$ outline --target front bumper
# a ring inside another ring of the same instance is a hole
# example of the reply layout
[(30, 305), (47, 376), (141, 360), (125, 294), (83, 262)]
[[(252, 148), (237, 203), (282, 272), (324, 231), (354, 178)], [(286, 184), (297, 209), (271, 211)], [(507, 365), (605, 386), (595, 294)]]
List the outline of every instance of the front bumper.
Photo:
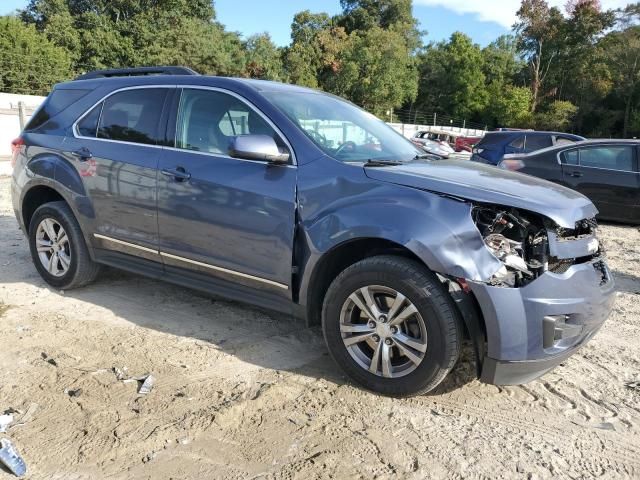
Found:
[(612, 275), (602, 260), (596, 260), (572, 266), (563, 274), (548, 272), (523, 288), (506, 288), (493, 286), (478, 282), (467, 282), (479, 303), (485, 322), (487, 337), (487, 353), (482, 366), (481, 381), (492, 384), (505, 385), (526, 383), (548, 372), (574, 353), (594, 336), (610, 314), (615, 298), (615, 287)]

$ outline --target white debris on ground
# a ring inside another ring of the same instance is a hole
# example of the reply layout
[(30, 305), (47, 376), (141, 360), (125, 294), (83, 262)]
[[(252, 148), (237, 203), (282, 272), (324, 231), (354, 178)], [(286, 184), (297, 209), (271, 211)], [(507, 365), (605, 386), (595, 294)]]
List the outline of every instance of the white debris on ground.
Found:
[[(401, 478), (624, 478), (640, 476), (640, 355), (640, 231), (634, 226), (604, 225), (602, 233), (620, 293), (612, 317), (588, 346), (541, 379), (525, 386), (497, 388), (473, 380), (472, 356), (468, 350), (448, 380), (433, 395), (401, 400), (377, 396), (350, 384), (328, 357), (319, 329), (233, 303), (213, 299), (179, 287), (107, 269), (93, 286), (61, 293), (44, 285), (31, 262), (28, 246), (15, 221), (9, 199), (9, 179), (1, 179), (0, 192), (0, 407), (28, 412), (10, 425), (9, 434), (29, 466), (29, 479), (230, 478)], [(131, 372), (153, 372), (156, 382), (150, 395), (137, 395), (140, 383), (125, 383)], [(0, 469), (0, 480), (13, 478)]]

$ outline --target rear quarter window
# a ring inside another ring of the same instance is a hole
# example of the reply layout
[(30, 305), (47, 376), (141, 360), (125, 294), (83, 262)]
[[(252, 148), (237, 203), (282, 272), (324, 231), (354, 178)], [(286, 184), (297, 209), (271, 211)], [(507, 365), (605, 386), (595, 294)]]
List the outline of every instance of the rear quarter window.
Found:
[(509, 145), (510, 146), (514, 148), (523, 149), (524, 149), (525, 145), (525, 136), (523, 135), (513, 140)]
[(79, 100), (90, 92), (90, 90), (74, 89), (55, 89), (45, 100), (25, 127), (25, 131), (34, 131), (43, 125), (49, 120)]

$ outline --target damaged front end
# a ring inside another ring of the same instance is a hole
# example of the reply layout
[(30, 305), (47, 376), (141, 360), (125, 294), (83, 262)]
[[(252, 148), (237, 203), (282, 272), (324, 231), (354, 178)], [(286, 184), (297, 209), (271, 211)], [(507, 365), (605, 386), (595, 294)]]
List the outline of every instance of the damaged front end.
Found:
[(494, 206), (475, 206), (472, 210), (472, 217), (488, 249), (503, 265), (488, 281), (489, 285), (516, 288), (524, 287), (547, 272), (564, 273), (574, 264), (589, 262), (604, 255), (596, 234), (597, 224), (595, 219), (579, 221), (574, 229), (568, 229), (557, 226), (550, 220), (540, 215), (518, 209)]
[(605, 261), (603, 248), (597, 237), (597, 224), (595, 219), (580, 220), (571, 228), (562, 227), (540, 214), (509, 207), (476, 204), (471, 210), (472, 218), (488, 251), (503, 264), (491, 277), (483, 281), (465, 280), (465, 285), (474, 296), (483, 318), (486, 335), (486, 350), (479, 369), (482, 382), (502, 385), (525, 383), (539, 377), (559, 364), (592, 338), (607, 318), (613, 306), (614, 296), (614, 282)]

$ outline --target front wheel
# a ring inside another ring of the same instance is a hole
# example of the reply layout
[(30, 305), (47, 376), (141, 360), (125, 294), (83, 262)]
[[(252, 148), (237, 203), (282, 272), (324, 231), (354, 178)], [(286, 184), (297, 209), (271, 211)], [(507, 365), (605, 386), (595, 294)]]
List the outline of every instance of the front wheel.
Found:
[(439, 385), (456, 363), (460, 351), (462, 331), (459, 315), (451, 297), (436, 276), (416, 261), (396, 256), (379, 256), (363, 260), (346, 269), (332, 283), (325, 298), (322, 317), (323, 331), (328, 348), (333, 358), (349, 377), (366, 388), (382, 394), (396, 396), (409, 396), (427, 392)]

